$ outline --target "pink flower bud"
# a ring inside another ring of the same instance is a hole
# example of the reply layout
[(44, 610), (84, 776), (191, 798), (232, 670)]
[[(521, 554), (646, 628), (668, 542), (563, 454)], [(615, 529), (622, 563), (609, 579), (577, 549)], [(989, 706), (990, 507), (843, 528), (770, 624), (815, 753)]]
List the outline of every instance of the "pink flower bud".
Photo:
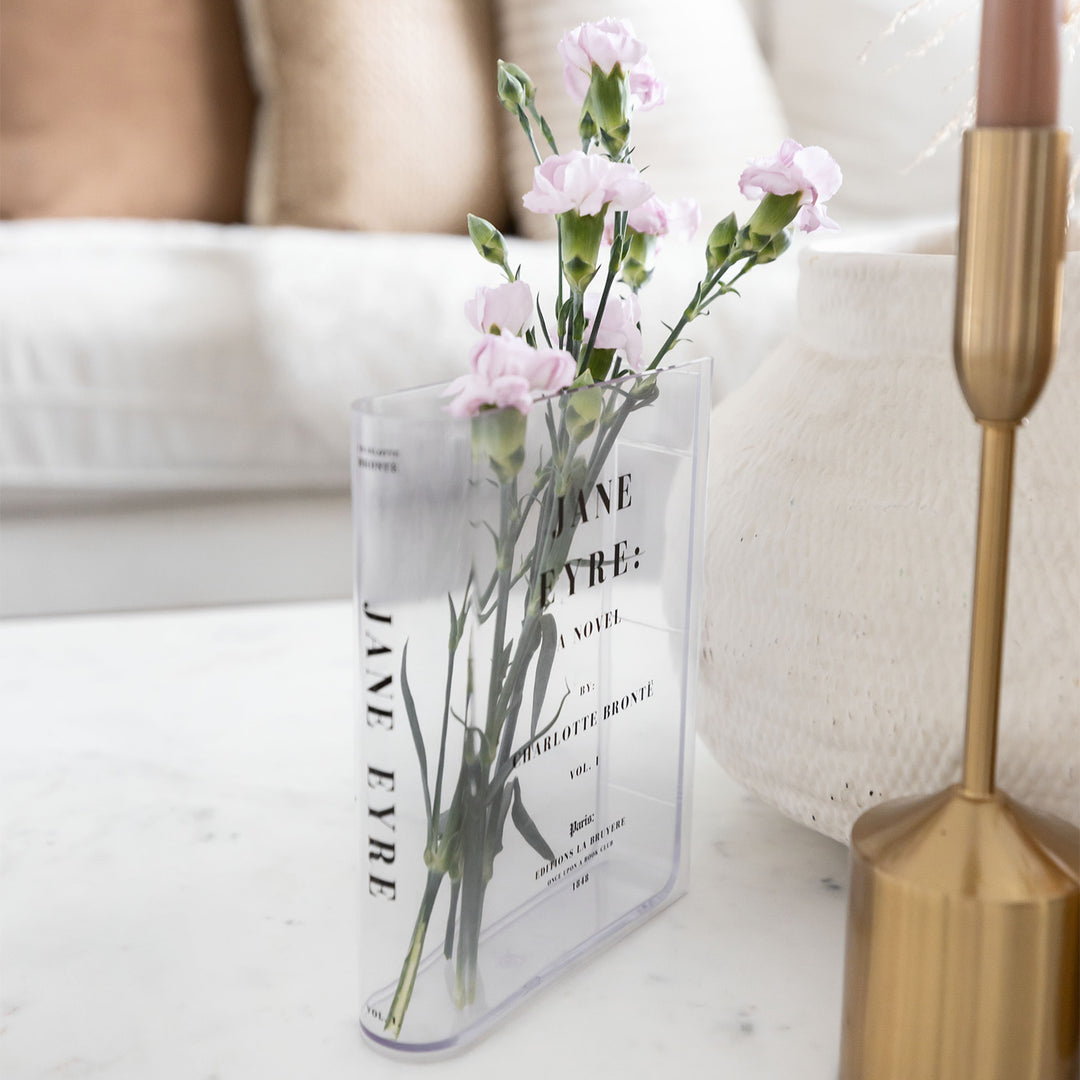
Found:
[(498, 333), (520, 335), (532, 325), (534, 310), (531, 289), (524, 281), (517, 281), (492, 288), (481, 286), (476, 291), (475, 297), (465, 303), (465, 314), (470, 323), (481, 333)]

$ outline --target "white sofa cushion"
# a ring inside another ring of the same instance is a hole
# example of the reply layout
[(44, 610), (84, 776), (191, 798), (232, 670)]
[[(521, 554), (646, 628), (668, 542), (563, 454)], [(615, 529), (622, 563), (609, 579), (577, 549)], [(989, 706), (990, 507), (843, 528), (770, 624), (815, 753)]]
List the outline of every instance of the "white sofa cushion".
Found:
[(143, 491), (343, 487), (347, 483), (346, 406), (356, 396), (449, 377), (460, 363), (472, 334), (461, 315), (465, 277), (483, 268), (466, 238), (402, 237), (161, 222), (66, 221), (5, 224), (0, 231), (0, 483), (10, 489)]

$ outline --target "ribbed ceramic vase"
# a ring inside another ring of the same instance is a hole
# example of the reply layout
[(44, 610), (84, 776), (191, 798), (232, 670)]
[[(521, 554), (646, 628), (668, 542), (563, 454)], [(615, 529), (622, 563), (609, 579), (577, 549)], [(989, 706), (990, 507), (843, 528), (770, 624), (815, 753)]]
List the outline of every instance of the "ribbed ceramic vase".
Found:
[[(932, 227), (920, 233), (883, 237), (853, 251), (841, 241), (802, 253), (798, 332), (765, 361), (750, 382), (715, 408), (712, 420), (703, 695), (699, 726), (706, 744), (735, 778), (793, 818), (844, 842), (858, 813), (885, 798), (940, 790), (959, 776), (969, 638), (979, 434), (956, 384), (951, 341), (956, 262), (953, 230)], [(1067, 261), (1062, 335), (1057, 365), (1028, 423), (1017, 459), (998, 777), (1003, 788), (1031, 807), (1080, 822), (1080, 239), (1074, 233)]]

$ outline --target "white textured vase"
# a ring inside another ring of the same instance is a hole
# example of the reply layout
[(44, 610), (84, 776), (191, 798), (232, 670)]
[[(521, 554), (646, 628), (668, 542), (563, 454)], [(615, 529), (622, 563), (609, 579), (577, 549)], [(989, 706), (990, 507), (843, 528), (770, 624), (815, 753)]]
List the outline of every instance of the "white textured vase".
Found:
[[(707, 595), (699, 729), (712, 752), (735, 778), (793, 818), (844, 842), (858, 813), (880, 800), (937, 790), (960, 778), (973, 570), (979, 431), (958, 390), (951, 353), (955, 261), (951, 230), (882, 239), (861, 251), (826, 246), (802, 254), (798, 330), (713, 416), (706, 570)], [(1029, 805), (1080, 822), (1080, 257), (1075, 230), (1067, 261), (1061, 349), (1045, 391), (1018, 437), (998, 765), (1000, 787)]]

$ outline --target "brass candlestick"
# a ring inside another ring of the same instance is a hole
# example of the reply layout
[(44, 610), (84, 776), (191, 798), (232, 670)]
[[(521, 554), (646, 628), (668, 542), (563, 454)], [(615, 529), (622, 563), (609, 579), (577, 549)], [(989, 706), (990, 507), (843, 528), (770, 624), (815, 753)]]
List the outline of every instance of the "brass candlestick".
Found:
[(994, 782), (1015, 432), (1045, 384), (1056, 349), (1064, 259), (1068, 152), (1067, 134), (1043, 128), (975, 128), (965, 135), (957, 301), (954, 347), (959, 382), (983, 433), (963, 781), (935, 795), (886, 803), (860, 816), (853, 829), (840, 1080), (1066, 1080), (1077, 1077), (1080, 997), (1080, 831), (1057, 819), (1033, 814), (997, 790)]

